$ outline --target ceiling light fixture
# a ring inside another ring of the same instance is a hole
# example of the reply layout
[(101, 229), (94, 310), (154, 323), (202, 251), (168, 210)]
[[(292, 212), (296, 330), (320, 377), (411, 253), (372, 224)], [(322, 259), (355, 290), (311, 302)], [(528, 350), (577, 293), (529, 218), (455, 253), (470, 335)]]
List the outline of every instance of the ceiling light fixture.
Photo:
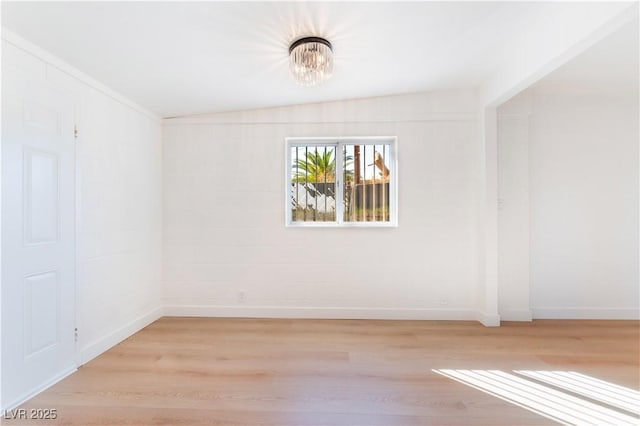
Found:
[(332, 45), (328, 40), (318, 37), (304, 37), (293, 42), (289, 48), (290, 68), (292, 75), (299, 84), (307, 86), (314, 86), (329, 78), (332, 74), (333, 68), (333, 56)]

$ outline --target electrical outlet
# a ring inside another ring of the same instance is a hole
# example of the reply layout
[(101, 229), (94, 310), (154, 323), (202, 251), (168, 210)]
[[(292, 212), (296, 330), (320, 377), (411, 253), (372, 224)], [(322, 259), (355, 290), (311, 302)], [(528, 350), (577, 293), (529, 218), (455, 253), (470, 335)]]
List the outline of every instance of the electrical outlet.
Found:
[(245, 303), (246, 301), (246, 292), (244, 291), (239, 291), (237, 296), (239, 304), (240, 303)]
[(439, 301), (439, 305), (445, 306), (443, 305), (448, 305), (448, 299), (444, 298), (441, 298)]

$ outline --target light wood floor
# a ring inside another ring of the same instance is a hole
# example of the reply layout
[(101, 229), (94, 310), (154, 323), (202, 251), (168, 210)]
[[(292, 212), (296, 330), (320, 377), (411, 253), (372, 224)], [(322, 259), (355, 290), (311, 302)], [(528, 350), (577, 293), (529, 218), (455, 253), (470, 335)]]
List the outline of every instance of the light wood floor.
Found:
[(25, 404), (21, 408), (55, 408), (58, 415), (57, 421), (6, 421), (2, 424), (137, 425), (217, 425), (230, 424), (253, 425), (427, 425), (464, 424), (509, 425), (554, 424), (550, 419), (438, 374), (431, 369), (493, 369), (511, 372), (517, 369), (574, 371), (637, 390), (639, 386), (639, 321), (535, 321), (531, 323), (505, 323), (499, 328), (487, 328), (471, 322), (318, 320), (166, 318), (161, 319), (82, 367), (75, 373)]

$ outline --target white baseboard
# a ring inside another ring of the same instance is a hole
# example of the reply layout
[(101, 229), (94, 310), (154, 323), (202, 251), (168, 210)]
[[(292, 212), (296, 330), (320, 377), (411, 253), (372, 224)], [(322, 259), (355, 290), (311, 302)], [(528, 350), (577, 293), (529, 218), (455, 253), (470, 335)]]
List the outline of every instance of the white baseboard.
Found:
[(6, 404), (1, 409), (0, 420), (5, 412), (12, 410), (33, 397), (50, 387), (54, 385), (76, 371), (78, 370), (75, 366), (72, 366), (42, 384), (22, 395), (16, 399)]
[(531, 322), (533, 318), (532, 310), (502, 310), (500, 313), (500, 317), (501, 321), (512, 321), (527, 322)]
[(196, 305), (176, 304), (165, 306), (164, 316), (222, 317), (269, 318), (342, 319), (378, 319), (401, 320), (478, 320), (477, 310), (415, 309), (373, 308), (351, 307), (346, 308), (322, 307), (293, 307), (271, 306), (236, 306), (214, 305)]
[(477, 311), (475, 319), (487, 327), (499, 327), (500, 325), (501, 318), (499, 314), (489, 314), (485, 312), (481, 311)]
[(163, 306), (158, 306), (139, 316), (96, 341), (90, 343), (80, 350), (78, 356), (78, 366), (82, 365), (106, 351), (150, 324), (163, 316), (164, 310)]
[(534, 319), (592, 319), (615, 320), (640, 320), (640, 310), (631, 308), (583, 308), (561, 307), (534, 307), (531, 308)]

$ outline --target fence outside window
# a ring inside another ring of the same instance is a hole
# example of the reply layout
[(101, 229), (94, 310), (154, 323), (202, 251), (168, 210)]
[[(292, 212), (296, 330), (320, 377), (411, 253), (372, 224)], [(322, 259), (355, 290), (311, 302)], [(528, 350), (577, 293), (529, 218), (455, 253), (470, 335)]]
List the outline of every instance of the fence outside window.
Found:
[(397, 170), (396, 137), (368, 137), (366, 138), (287, 138), (286, 174), (287, 226), (397, 226)]

